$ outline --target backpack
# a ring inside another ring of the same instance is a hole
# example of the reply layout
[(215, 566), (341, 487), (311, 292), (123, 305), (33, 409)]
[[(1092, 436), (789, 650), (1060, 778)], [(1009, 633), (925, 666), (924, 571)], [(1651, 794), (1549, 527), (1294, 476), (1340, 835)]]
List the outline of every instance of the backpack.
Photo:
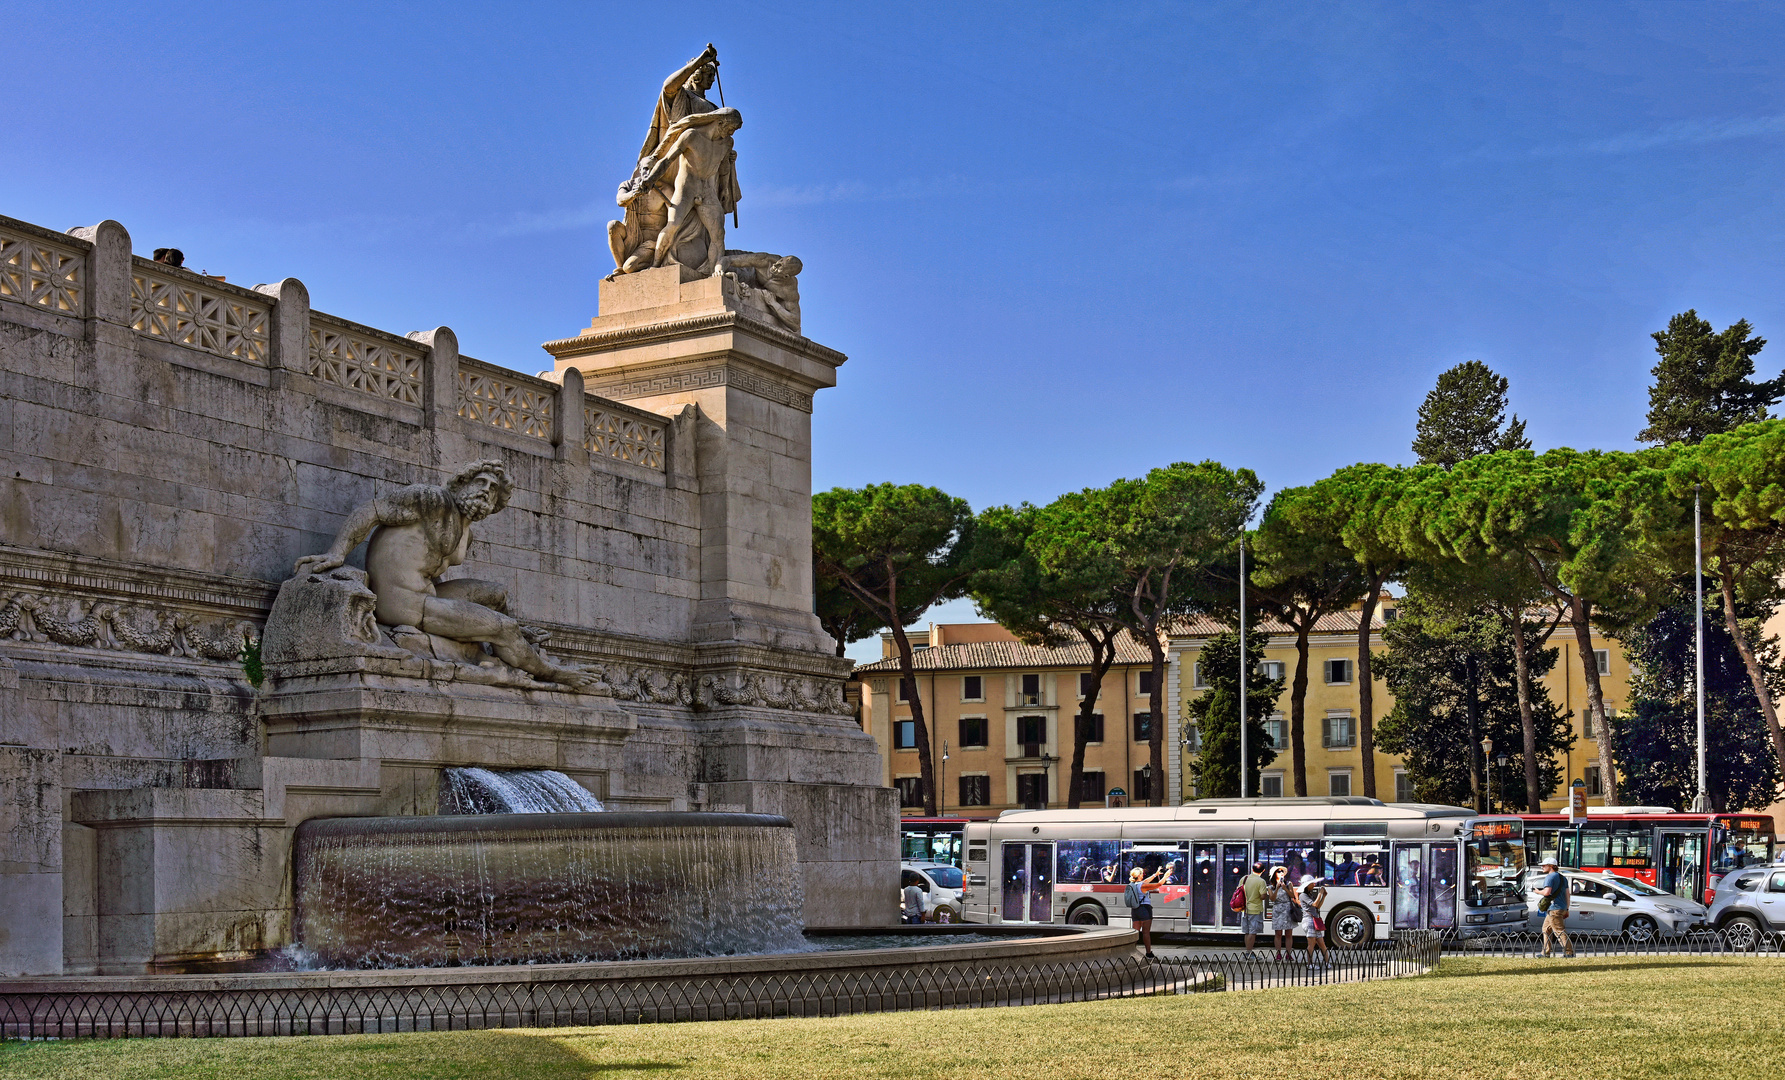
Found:
[(1246, 905), (1245, 891), (1243, 881), (1234, 891), (1230, 898), (1229, 905), (1230, 910), (1237, 912), (1243, 912)]

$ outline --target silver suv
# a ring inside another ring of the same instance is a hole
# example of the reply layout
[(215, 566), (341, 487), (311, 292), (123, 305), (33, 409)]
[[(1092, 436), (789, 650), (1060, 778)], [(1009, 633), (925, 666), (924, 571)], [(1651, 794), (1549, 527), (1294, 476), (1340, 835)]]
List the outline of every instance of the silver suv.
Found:
[(1727, 873), (1720, 881), (1708, 920), (1713, 927), (1722, 931), (1731, 948), (1750, 950), (1758, 946), (1767, 932), (1785, 932), (1785, 867), (1752, 867)]
[[(1562, 869), (1570, 890), (1570, 909), (1566, 927), (1570, 935), (1621, 936), (1635, 943), (1683, 935), (1707, 923), (1707, 910), (1700, 904), (1627, 877)], [(1534, 870), (1526, 878), (1526, 893), (1530, 906), (1527, 928), (1535, 932), (1545, 918), (1536, 908), (1545, 874)]]

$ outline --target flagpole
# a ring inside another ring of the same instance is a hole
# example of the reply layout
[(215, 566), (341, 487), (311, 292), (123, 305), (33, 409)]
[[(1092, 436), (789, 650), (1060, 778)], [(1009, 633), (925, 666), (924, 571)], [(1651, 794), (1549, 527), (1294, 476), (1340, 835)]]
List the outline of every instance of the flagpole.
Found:
[(1706, 772), (1706, 728), (1704, 666), (1703, 568), (1702, 551), (1701, 492), (1699, 485), (1695, 485), (1694, 510), (1695, 572), (1695, 672), (1697, 742), (1697, 790), (1693, 806), (1693, 812), (1706, 813), (1710, 811)]
[(1239, 552), (1239, 609), (1240, 677), (1239, 681), (1240, 743), (1240, 798), (1248, 797), (1248, 723), (1247, 708), (1248, 660), (1245, 606), (1245, 590), (1246, 580), (1244, 535), (1242, 530)]

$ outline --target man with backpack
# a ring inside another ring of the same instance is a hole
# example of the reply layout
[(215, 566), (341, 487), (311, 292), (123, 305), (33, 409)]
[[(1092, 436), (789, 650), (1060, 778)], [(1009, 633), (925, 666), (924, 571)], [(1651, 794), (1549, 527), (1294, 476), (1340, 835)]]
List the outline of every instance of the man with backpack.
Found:
[(1241, 927), (1245, 937), (1245, 952), (1248, 957), (1253, 957), (1256, 938), (1264, 930), (1264, 900), (1268, 885), (1263, 875), (1264, 863), (1260, 861), (1252, 864), (1252, 872), (1241, 881), (1230, 901), (1230, 907), (1241, 912)]

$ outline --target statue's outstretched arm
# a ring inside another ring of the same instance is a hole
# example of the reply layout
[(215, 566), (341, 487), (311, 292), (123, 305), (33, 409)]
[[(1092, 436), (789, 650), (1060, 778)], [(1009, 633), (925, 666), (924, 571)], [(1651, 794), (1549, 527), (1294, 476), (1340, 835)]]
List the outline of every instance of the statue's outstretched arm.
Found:
[(301, 557), (295, 564), (294, 574), (327, 572), (343, 565), (349, 552), (366, 539), (374, 528), (380, 525), (409, 523), (417, 519), (415, 512), (381, 499), (375, 499), (362, 504), (349, 514), (328, 551), (324, 554)]

